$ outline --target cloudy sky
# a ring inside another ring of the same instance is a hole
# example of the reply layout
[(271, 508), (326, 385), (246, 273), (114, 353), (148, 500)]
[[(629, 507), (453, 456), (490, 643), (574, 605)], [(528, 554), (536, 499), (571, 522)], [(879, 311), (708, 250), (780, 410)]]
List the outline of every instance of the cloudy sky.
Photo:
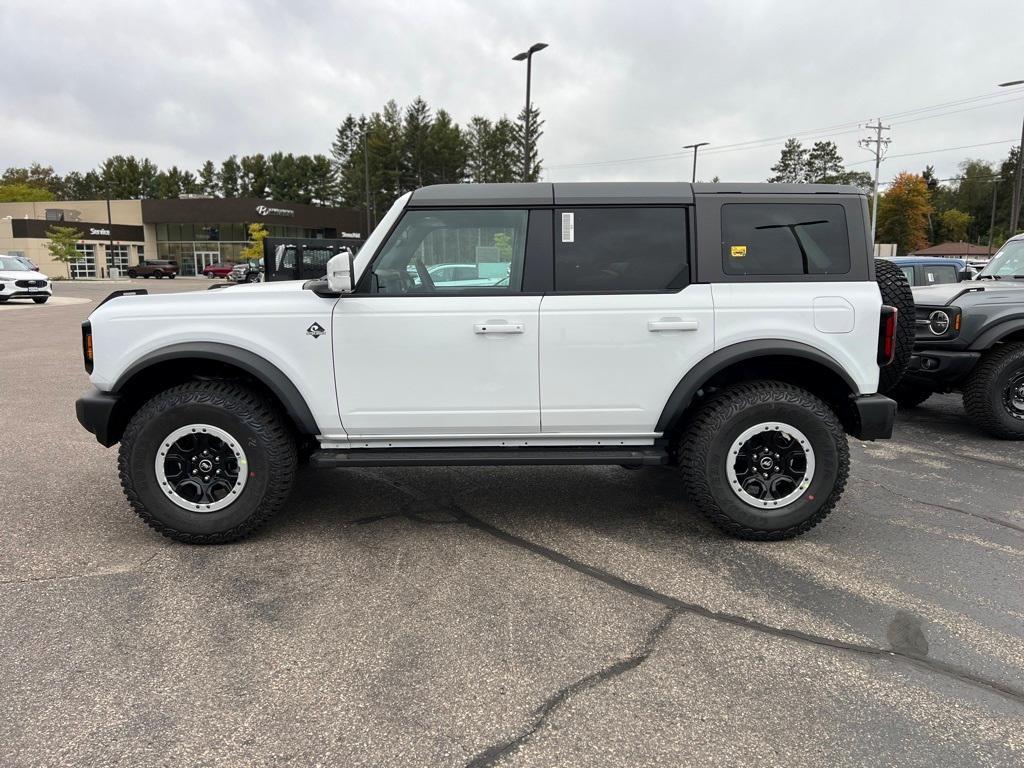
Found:
[(0, 168), (38, 161), (62, 171), (91, 169), (112, 153), (146, 155), (160, 166), (198, 167), (207, 157), (218, 162), (230, 153), (327, 152), (337, 123), (347, 114), (376, 111), (390, 97), (404, 105), (418, 95), (464, 122), (473, 115), (516, 115), (524, 100), (525, 66), (510, 57), (537, 40), (551, 45), (534, 58), (533, 99), (546, 121), (541, 147), (547, 178), (558, 181), (616, 179), (687, 180), (691, 163), (680, 147), (695, 140), (712, 142), (700, 159), (698, 177), (748, 181), (765, 179), (785, 137), (834, 138), (851, 168), (870, 170), (869, 153), (857, 147), (857, 124), (880, 116), (892, 125), (890, 157), (883, 165), (882, 179), (929, 164), (948, 177), (965, 156), (999, 160), (1019, 140), (1024, 109), (1024, 86), (998, 89), (995, 84), (1024, 78), (1021, 0), (981, 0), (968, 4), (934, 0), (834, 2), (795, 0), (694, 1), (469, 0), (173, 0), (5, 0), (0, 25), (4, 62), (0, 88)]

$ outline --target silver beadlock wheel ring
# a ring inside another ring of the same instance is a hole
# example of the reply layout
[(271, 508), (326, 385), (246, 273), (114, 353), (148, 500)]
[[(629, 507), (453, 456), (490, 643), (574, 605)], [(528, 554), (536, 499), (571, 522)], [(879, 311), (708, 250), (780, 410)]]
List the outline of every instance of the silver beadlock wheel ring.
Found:
[(809, 486), (814, 476), (815, 458), (810, 442), (802, 432), (789, 424), (778, 422), (763, 422), (744, 430), (731, 445), (726, 460), (726, 473), (730, 488), (744, 503), (763, 509), (775, 509), (787, 506), (800, 498)]
[(248, 477), (247, 459), (240, 443), (227, 432), (215, 426), (204, 424), (190, 424), (174, 430), (160, 442), (154, 465), (158, 485), (167, 498), (177, 506), (188, 511), (204, 513), (220, 510), (234, 502), (245, 487)]

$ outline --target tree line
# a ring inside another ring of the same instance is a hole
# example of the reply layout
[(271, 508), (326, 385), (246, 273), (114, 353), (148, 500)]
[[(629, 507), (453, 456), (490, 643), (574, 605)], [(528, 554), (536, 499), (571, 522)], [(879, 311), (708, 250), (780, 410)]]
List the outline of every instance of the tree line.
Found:
[[(195, 170), (173, 166), (161, 170), (149, 159), (126, 155), (109, 156), (96, 169), (58, 174), (52, 167), (34, 163), (27, 167), (8, 167), (0, 177), (0, 202), (57, 200), (178, 198), (189, 195), (264, 199), (323, 205), (342, 205), (384, 211), (398, 196), (421, 185), (449, 182), (507, 182), (524, 180), (525, 108), (515, 121), (505, 116), (495, 120), (476, 115), (462, 127), (443, 108), (434, 112), (421, 97), (403, 109), (393, 100), (368, 116), (348, 114), (338, 127), (328, 155), (283, 153), (232, 155), (218, 163), (208, 160)], [(543, 123), (535, 107), (531, 113), (529, 136), (530, 158), (526, 180), (538, 180), (542, 166), (536, 150)]]

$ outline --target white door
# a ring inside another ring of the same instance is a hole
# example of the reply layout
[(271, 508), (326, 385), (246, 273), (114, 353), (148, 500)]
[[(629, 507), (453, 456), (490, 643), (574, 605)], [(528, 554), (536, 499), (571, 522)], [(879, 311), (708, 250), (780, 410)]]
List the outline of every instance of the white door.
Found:
[(555, 244), (555, 293), (544, 297), (541, 307), (540, 374), (543, 432), (582, 433), (609, 435), (651, 435), (675, 386), (691, 367), (714, 350), (714, 309), (709, 285), (685, 285), (688, 281), (686, 214), (682, 208), (596, 208), (559, 211), (561, 233)]
[[(349, 436), (506, 435), (540, 432), (538, 356), (540, 297), (519, 294), (525, 248), (527, 211), (512, 210), (407, 210), (356, 293), (342, 298), (335, 305), (331, 337), (334, 345), (337, 393), (342, 424)], [(447, 265), (476, 265), (467, 275), (441, 275)]]

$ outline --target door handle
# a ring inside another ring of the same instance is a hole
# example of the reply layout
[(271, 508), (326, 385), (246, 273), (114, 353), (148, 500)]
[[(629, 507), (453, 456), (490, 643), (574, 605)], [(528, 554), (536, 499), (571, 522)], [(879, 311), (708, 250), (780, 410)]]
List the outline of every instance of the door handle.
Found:
[(478, 334), (520, 334), (524, 333), (524, 325), (521, 323), (515, 323), (496, 322), (492, 323), (478, 323), (474, 325), (474, 332)]
[(648, 321), (648, 330), (652, 332), (669, 331), (697, 331), (700, 323), (696, 320), (685, 320), (675, 317), (666, 317), (658, 320), (654, 320)]

